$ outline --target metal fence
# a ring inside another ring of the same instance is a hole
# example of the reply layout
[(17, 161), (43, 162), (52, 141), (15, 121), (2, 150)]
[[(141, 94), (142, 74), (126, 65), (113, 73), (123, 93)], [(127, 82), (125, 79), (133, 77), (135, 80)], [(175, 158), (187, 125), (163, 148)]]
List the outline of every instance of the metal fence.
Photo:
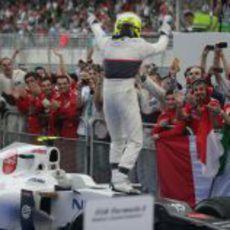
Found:
[[(17, 33), (10, 33), (8, 34), (0, 34), (0, 47), (9, 48), (31, 49), (32, 47), (33, 49), (40, 48), (53, 48), (61, 46), (68, 49), (77, 48), (81, 49), (84, 48), (88, 47), (92, 47), (94, 38), (92, 34), (63, 34), (56, 36), (52, 36), (41, 34), (27, 34), (21, 35)], [(152, 34), (147, 34), (143, 35), (144, 38), (149, 41), (154, 42), (159, 38), (159, 33), (150, 33)], [(64, 36), (66, 40), (63, 44), (61, 40)], [(172, 38), (171, 38), (169, 47), (172, 47)]]
[[(67, 71), (74, 74), (76, 73), (77, 64), (80, 59), (85, 60), (90, 47), (94, 49), (92, 57), (95, 63), (101, 63), (101, 57), (100, 53), (98, 49), (94, 43), (94, 38), (92, 34), (87, 35), (77, 34), (79, 35), (71, 34), (64, 45), (62, 44), (61, 39), (62, 35), (54, 37), (52, 36), (37, 34), (30, 34), (20, 35), (16, 33), (12, 33), (10, 34), (0, 34), (0, 43), (1, 57), (11, 57), (16, 49), (20, 50), (15, 61), (15, 67), (22, 69), (26, 71), (33, 71), (36, 67), (41, 66), (47, 68), (56, 73), (59, 65), (59, 60), (53, 53), (52, 48), (60, 48), (60, 52), (62, 53)], [(171, 38), (168, 47), (167, 51), (163, 53), (153, 60), (159, 66), (159, 71), (164, 76), (167, 71), (168, 73), (168, 67), (169, 58), (168, 58), (171, 54), (173, 46), (173, 38)], [(145, 39), (152, 42), (156, 42), (159, 37), (159, 33), (156, 33), (145, 36)]]

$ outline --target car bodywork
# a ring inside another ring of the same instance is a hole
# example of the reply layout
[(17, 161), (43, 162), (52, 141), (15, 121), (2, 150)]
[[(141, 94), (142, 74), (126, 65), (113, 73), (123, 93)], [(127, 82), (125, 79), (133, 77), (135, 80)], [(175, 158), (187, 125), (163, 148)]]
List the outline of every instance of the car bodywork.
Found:
[(59, 229), (67, 226), (82, 213), (86, 200), (107, 197), (111, 197), (117, 194), (110, 190), (108, 185), (98, 185), (88, 176), (83, 174), (67, 173), (60, 168), (60, 151), (55, 147), (40, 145), (35, 145), (23, 143), (13, 143), (0, 151), (0, 229), (8, 229)]
[[(23, 143), (13, 143), (0, 151), (0, 230), (16, 230), (20, 229), (25, 230), (50, 230), (54, 229), (71, 230), (75, 229), (82, 230), (83, 214), (84, 208), (87, 202), (93, 199), (101, 199), (127, 195), (112, 191), (108, 185), (98, 185), (88, 175), (73, 173), (67, 173), (60, 168), (60, 151), (55, 147), (43, 145), (35, 145)], [(209, 230), (225, 230), (230, 229), (230, 221), (226, 219), (222, 219), (193, 211), (186, 203), (174, 200), (158, 198), (153, 205), (155, 209), (154, 224), (155, 230), (180, 230), (184, 229)]]

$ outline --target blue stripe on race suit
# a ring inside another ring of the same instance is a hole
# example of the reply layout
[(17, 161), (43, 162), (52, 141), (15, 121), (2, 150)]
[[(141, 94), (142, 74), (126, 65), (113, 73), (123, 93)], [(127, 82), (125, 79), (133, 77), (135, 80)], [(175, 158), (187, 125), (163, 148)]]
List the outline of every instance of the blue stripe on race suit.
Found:
[(140, 60), (136, 60), (110, 59), (106, 59), (104, 60), (105, 74), (106, 78), (111, 79), (123, 79), (134, 78), (136, 74), (137, 74), (142, 61)]

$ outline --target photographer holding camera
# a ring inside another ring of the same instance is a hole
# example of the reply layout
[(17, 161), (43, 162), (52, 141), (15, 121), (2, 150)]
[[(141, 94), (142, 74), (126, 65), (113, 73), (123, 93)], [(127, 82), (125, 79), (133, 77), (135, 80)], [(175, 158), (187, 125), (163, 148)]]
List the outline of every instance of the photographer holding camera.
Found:
[[(206, 45), (202, 53), (201, 61), (201, 65), (205, 71), (206, 73), (207, 65), (207, 57), (211, 50), (212, 51), (214, 52), (214, 57), (212, 66), (211, 66), (207, 72), (207, 74), (206, 78), (209, 83), (209, 85), (213, 87), (212, 84), (212, 76), (214, 76), (218, 87), (214, 87), (212, 97), (215, 98), (220, 101), (221, 105), (223, 106), (225, 102), (225, 96), (227, 92), (229, 87), (229, 83), (226, 80), (229, 74), (228, 65), (224, 55), (223, 50), (223, 49), (228, 47), (226, 42), (220, 42), (214, 45)], [(225, 78), (222, 78), (221, 74), (224, 72), (225, 70)], [(221, 66), (221, 62), (222, 62), (224, 69)]]
[[(81, 101), (81, 117), (85, 120), (89, 120), (93, 118), (97, 110), (101, 110), (98, 108), (101, 107), (102, 99), (100, 96), (100, 92), (101, 88), (102, 80), (99, 75), (101, 74), (100, 71), (95, 69), (91, 66), (80, 72), (79, 77), (78, 86), (78, 90), (80, 95)], [(84, 136), (85, 134), (85, 125), (80, 121), (77, 133), (79, 134), (77, 135)]]
[[(92, 111), (93, 97), (95, 90), (95, 83), (93, 79), (89, 74), (88, 71), (82, 71), (79, 76), (78, 88), (81, 99), (82, 104), (81, 111), (81, 115), (84, 119), (89, 120), (92, 116)], [(85, 135), (85, 133), (83, 133), (83, 131), (81, 127), (81, 124), (79, 124), (78, 134), (81, 135)]]
[[(230, 87), (229, 74), (228, 65), (222, 49), (217, 46), (215, 49), (214, 54), (213, 66), (211, 68), (210, 74), (214, 75), (216, 80), (217, 86), (216, 88), (218, 92), (220, 92), (224, 95), (225, 99), (225, 102), (228, 102), (230, 98), (229, 99), (230, 93)], [(225, 76), (223, 78), (222, 74), (223, 72)], [(222, 67), (223, 65), (223, 69)]]
[(221, 42), (219, 43), (215, 44), (217, 45), (206, 45), (203, 50), (201, 58), (201, 64), (202, 68), (206, 71), (207, 63), (207, 57), (210, 52), (211, 51), (222, 50), (223, 48), (227, 48), (227, 43), (225, 42)]

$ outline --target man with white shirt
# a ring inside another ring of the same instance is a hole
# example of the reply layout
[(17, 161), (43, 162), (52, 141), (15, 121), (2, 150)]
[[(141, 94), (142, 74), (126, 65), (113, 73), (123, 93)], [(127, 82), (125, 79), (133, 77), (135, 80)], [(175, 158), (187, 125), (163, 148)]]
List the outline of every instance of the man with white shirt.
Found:
[[(1, 64), (2, 73), (0, 73), (0, 95), (2, 99), (3, 103), (1, 103), (1, 106), (5, 106), (8, 111), (10, 112), (17, 113), (18, 111), (17, 107), (15, 105), (15, 97), (18, 97), (20, 94), (25, 88), (25, 82), (24, 80), (25, 72), (21, 70), (13, 68), (13, 63), (11, 59), (7, 57), (5, 57), (1, 59), (0, 66)], [(10, 115), (12, 116), (9, 116), (10, 121), (8, 120), (7, 130), (10, 131), (22, 131), (23, 125), (23, 118), (19, 118), (14, 115)]]

